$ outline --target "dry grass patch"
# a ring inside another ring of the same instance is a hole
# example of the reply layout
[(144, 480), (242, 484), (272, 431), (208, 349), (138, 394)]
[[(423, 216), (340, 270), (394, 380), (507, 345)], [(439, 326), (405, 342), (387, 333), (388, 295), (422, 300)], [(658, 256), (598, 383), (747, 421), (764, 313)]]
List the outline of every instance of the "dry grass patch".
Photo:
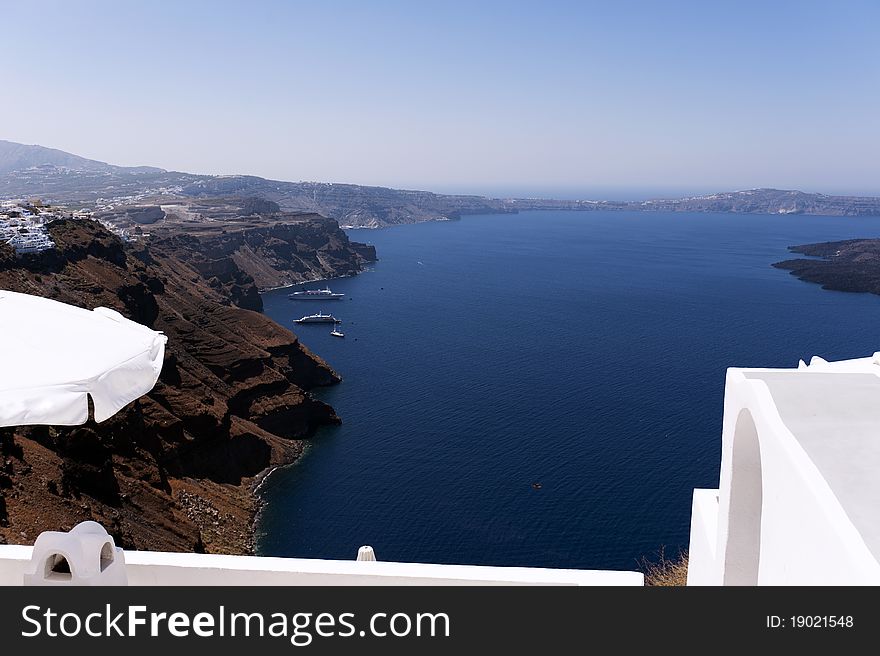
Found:
[(657, 559), (653, 560), (643, 557), (639, 562), (639, 569), (645, 574), (645, 586), (685, 586), (687, 579), (688, 555), (686, 551), (680, 551), (676, 557), (668, 558), (665, 553), (665, 549), (661, 547)]

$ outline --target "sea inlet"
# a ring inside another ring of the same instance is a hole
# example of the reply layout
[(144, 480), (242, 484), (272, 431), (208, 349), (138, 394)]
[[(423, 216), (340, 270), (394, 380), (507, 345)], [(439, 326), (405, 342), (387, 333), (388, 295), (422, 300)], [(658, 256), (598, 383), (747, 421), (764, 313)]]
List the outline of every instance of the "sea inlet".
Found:
[[(266, 505), (258, 523), (258, 552), (264, 555), (353, 559), (360, 545), (372, 544), (380, 560), (518, 566), (634, 569), (640, 557), (687, 547), (692, 489), (717, 486), (725, 368), (732, 366), (791, 367), (815, 354), (831, 359), (866, 356), (880, 349), (880, 297), (827, 291), (770, 266), (789, 257), (788, 245), (880, 235), (880, 218), (630, 212), (532, 212), (515, 215), (468, 216), (460, 221), (409, 225), (378, 231), (352, 231), (352, 238), (376, 244), (380, 261), (362, 275), (330, 283), (345, 299), (325, 302), (290, 302), (285, 289), (264, 294), (265, 313), (294, 331), (344, 377), (340, 385), (317, 392), (342, 416), (343, 425), (320, 430), (300, 462), (272, 473), (261, 490)], [(331, 336), (327, 325), (294, 326), (291, 320), (321, 309), (343, 319), (344, 340)]]

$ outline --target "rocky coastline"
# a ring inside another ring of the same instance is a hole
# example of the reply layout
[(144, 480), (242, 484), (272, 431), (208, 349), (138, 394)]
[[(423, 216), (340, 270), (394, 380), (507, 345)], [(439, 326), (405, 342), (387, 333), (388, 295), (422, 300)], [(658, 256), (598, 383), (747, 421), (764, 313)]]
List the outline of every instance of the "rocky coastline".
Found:
[(825, 289), (838, 291), (880, 294), (880, 239), (856, 239), (841, 241), (792, 246), (789, 250), (809, 257), (786, 260), (775, 263), (774, 267), (785, 270), (802, 280), (819, 284)]
[(107, 306), (170, 336), (163, 371), (156, 388), (105, 423), (72, 428), (40, 427), (0, 429), (0, 542), (30, 544), (42, 530), (66, 530), (85, 518), (102, 522), (124, 548), (223, 553), (253, 552), (253, 520), (258, 507), (253, 488), (265, 471), (297, 460), (314, 429), (341, 421), (331, 407), (311, 396), (310, 390), (340, 381), (331, 367), (301, 344), (293, 333), (263, 315), (259, 288), (278, 281), (289, 282), (357, 273), (376, 254), (370, 247), (350, 242), (334, 221), (311, 215), (275, 220), (270, 228), (251, 220), (191, 234), (158, 232), (149, 240), (128, 244), (94, 221), (57, 221), (47, 227), (57, 249), (19, 257), (8, 247), (0, 244), (0, 288), (41, 295), (84, 307)]

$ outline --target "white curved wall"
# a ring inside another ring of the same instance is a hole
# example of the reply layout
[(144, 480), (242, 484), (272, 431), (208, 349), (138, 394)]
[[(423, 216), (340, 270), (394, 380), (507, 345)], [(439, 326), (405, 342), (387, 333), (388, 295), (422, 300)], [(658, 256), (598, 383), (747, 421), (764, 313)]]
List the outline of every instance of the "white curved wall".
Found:
[[(688, 585), (875, 585), (880, 584), (880, 564), (822, 473), (782, 417), (777, 404), (785, 396), (785, 415), (793, 426), (792, 415), (813, 430), (810, 439), (832, 439), (832, 431), (821, 421), (831, 415), (817, 412), (814, 401), (798, 406), (804, 394), (790, 396), (791, 386), (778, 377), (779, 371), (800, 376), (836, 375), (809, 371), (730, 369), (727, 374), (722, 435), (722, 460), (719, 491), (696, 490), (694, 494), (688, 580)], [(827, 380), (828, 390), (819, 398), (847, 393), (839, 388), (842, 379)], [(826, 451), (841, 459), (865, 457), (863, 452), (831, 449)], [(708, 547), (706, 535), (716, 534), (715, 549)], [(846, 420), (860, 421), (847, 409)], [(812, 385), (827, 383), (815, 378), (807, 381)], [(717, 509), (711, 502), (712, 495), (717, 493)], [(836, 471), (848, 463), (835, 461)], [(776, 399), (767, 383), (772, 380)], [(860, 512), (871, 504), (859, 504)]]
[(730, 483), (721, 489), (729, 498), (724, 500), (728, 515), (728, 532), (723, 554), (724, 569), (723, 585), (757, 585), (761, 550), (762, 497), (763, 493), (762, 466), (759, 440), (756, 426), (749, 410), (743, 409), (738, 414), (733, 432), (733, 439)]

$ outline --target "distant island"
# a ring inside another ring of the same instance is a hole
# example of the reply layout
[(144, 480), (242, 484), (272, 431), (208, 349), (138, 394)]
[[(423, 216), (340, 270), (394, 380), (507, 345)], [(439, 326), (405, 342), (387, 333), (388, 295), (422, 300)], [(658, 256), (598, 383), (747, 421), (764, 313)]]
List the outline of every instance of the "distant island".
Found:
[(880, 294), (880, 239), (854, 239), (841, 241), (792, 246), (790, 250), (810, 257), (811, 259), (793, 259), (775, 263), (773, 266), (788, 271), (802, 280), (820, 284), (826, 289), (838, 291)]
[(680, 198), (639, 201), (541, 199), (537, 198), (493, 198), (471, 195), (436, 194), (431, 192), (323, 182), (287, 182), (246, 175), (215, 176), (169, 171), (153, 167), (120, 167), (41, 146), (20, 144), (0, 140), (0, 199), (39, 197), (47, 202), (81, 207), (108, 213), (129, 226), (141, 221), (130, 221), (128, 208), (175, 205), (192, 217), (200, 215), (199, 205), (215, 206), (214, 199), (255, 197), (275, 203), (281, 212), (310, 212), (334, 219), (344, 228), (377, 228), (428, 221), (453, 220), (469, 214), (512, 213), (531, 210), (720, 212), (764, 214), (807, 214), (841, 216), (863, 216), (880, 215), (880, 198), (830, 195), (790, 190), (754, 189)]

